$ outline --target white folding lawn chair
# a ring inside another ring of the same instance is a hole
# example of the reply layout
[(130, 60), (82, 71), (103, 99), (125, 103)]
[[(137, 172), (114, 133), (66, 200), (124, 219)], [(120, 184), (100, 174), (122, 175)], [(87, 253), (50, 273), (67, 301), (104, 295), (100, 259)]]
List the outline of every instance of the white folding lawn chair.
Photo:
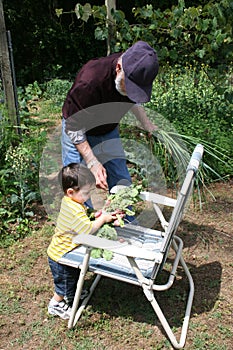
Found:
[[(192, 305), (194, 292), (194, 285), (192, 277), (182, 255), (183, 242), (179, 237), (175, 235), (186, 205), (189, 198), (192, 192), (193, 185), (203, 153), (203, 146), (198, 144), (195, 148), (186, 171), (186, 175), (180, 191), (176, 199), (171, 198), (153, 193), (143, 192), (141, 194), (142, 200), (151, 201), (161, 224), (162, 230), (160, 231), (130, 224), (126, 225), (122, 228), (117, 228), (118, 236), (123, 237), (124, 242), (109, 240), (91, 235), (75, 235), (74, 242), (81, 245), (65, 256), (58, 262), (81, 269), (74, 301), (68, 327), (71, 328), (76, 324), (102, 276), (136, 285), (141, 287), (146, 297), (151, 304), (169, 339), (174, 348), (179, 349), (184, 347), (186, 340)], [(178, 263), (182, 266), (189, 283), (189, 288), (184, 315), (179, 342), (176, 337), (159, 305), (154, 292), (159, 292), (166, 291), (171, 288), (175, 279)], [(167, 259), (170, 248), (175, 252), (175, 256), (173, 260), (168, 279), (165, 284), (156, 284), (157, 278), (162, 271), (165, 263)], [(93, 272), (97, 275), (91, 286), (89, 295), (84, 299), (80, 306), (80, 298), (82, 289), (87, 271)], [(91, 257), (91, 252), (93, 248), (97, 248), (106, 249), (114, 253), (112, 260), (107, 261), (103, 258), (95, 259)], [(169, 220), (166, 220), (161, 210), (161, 206), (173, 207), (172, 212)]]

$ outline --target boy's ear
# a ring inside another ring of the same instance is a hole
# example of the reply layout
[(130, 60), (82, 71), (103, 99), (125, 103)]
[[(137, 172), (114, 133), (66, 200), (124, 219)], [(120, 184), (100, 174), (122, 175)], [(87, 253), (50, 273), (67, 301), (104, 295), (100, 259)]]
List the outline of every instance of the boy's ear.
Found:
[(68, 197), (72, 197), (74, 192), (75, 191), (71, 188), (68, 188), (66, 192), (66, 193)]

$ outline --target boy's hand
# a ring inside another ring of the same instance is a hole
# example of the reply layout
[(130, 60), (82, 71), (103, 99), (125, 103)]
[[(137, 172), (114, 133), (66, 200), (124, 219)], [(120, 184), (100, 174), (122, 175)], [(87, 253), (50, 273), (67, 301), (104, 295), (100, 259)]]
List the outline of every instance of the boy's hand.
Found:
[(116, 216), (116, 221), (115, 219), (113, 223), (115, 227), (116, 226), (122, 226), (120, 227), (124, 226), (124, 221), (122, 219), (124, 218), (125, 214), (123, 213), (117, 213)]
[(116, 214), (112, 213), (102, 212), (102, 216), (104, 216), (104, 221), (107, 223), (113, 222), (112, 221), (117, 219)]
[(97, 218), (101, 216), (102, 212), (102, 210), (97, 211), (94, 215), (95, 215), (95, 218)]
[(102, 215), (104, 215), (106, 220), (109, 220), (104, 222), (108, 223), (114, 221), (113, 224), (115, 226), (122, 226), (122, 220), (120, 219), (123, 219), (125, 215), (124, 213), (118, 210), (112, 213), (108, 213), (102, 210), (100, 210), (95, 213), (95, 218), (97, 218), (101, 216)]

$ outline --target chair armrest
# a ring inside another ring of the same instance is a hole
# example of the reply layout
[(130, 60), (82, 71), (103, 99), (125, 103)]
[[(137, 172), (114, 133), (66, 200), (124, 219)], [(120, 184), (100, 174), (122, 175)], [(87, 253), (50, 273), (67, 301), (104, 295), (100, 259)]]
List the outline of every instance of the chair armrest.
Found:
[[(160, 204), (173, 207), (176, 205), (176, 199), (175, 199), (165, 196), (151, 192), (142, 191), (140, 194), (140, 196), (142, 200), (151, 201), (156, 204)], [(112, 188), (110, 192), (111, 193), (117, 193), (117, 191), (128, 186), (123, 185), (117, 185), (113, 187)]]
[(187, 171), (191, 169), (192, 170), (196, 173), (199, 167), (199, 165), (201, 161), (204, 151), (204, 149), (203, 145), (199, 144), (197, 144), (193, 152), (187, 168)]
[(144, 200), (148, 201), (152, 201), (155, 204), (159, 204), (167, 206), (175, 207), (177, 200), (169, 197), (154, 193), (150, 192), (144, 192), (144, 191), (140, 193), (140, 197)]
[(92, 235), (82, 234), (78, 234), (73, 237), (73, 242), (77, 244), (81, 244), (87, 247), (105, 249), (109, 250), (120, 255), (126, 256), (128, 257), (139, 258), (147, 260), (160, 260), (162, 258), (162, 254), (157, 252), (153, 251), (140, 247), (135, 246), (127, 241), (122, 242), (110, 240)]

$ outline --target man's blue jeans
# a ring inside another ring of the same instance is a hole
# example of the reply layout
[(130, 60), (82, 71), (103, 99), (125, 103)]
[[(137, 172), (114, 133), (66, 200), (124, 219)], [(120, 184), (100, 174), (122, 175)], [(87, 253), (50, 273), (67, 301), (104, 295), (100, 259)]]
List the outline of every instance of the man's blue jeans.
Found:
[[(91, 147), (94, 153), (98, 160), (102, 163), (106, 170), (107, 174), (107, 180), (109, 189), (118, 184), (129, 185), (131, 184), (131, 178), (127, 167), (125, 155), (122, 144), (120, 138), (118, 128), (115, 128), (114, 130), (106, 134), (97, 136), (87, 136), (87, 140)], [(63, 119), (62, 124), (62, 160), (64, 166), (74, 162), (75, 163), (79, 163), (83, 161), (81, 156), (68, 136), (65, 131), (65, 119)]]

